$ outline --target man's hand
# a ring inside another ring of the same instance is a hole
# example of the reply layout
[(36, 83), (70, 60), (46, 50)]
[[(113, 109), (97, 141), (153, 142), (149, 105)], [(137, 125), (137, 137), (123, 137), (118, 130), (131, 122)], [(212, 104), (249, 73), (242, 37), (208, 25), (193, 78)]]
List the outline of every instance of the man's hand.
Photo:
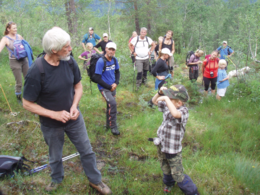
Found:
[(149, 57), (151, 55), (151, 51), (149, 51), (148, 53)]
[(118, 84), (114, 83), (110, 86), (112, 86), (112, 89), (110, 91), (112, 92), (116, 89), (117, 85)]
[(68, 122), (71, 118), (71, 117), (70, 113), (64, 110), (62, 111), (54, 111), (54, 114), (52, 118), (63, 123), (64, 123)]
[(80, 113), (77, 108), (76, 106), (72, 106), (70, 110), (70, 115), (71, 119), (70, 117), (71, 120), (76, 120), (80, 114)]
[(102, 51), (98, 53), (102, 54), (105, 52)]

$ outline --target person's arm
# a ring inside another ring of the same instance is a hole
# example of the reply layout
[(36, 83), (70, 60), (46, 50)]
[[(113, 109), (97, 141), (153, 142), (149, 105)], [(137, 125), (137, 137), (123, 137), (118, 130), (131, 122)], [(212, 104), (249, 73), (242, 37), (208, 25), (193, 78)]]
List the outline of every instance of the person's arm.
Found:
[(82, 60), (87, 61), (89, 59), (84, 58), (81, 56), (82, 54), (77, 57)]
[(151, 55), (151, 54), (154, 50), (156, 45), (155, 44), (153, 41), (151, 44), (150, 52), (149, 50), (149, 55)]
[(202, 64), (202, 70), (201, 68), (202, 72), (202, 76), (204, 74), (204, 70), (207, 63), (207, 59), (205, 59)]
[(80, 114), (79, 110), (77, 109), (78, 105), (83, 93), (83, 88), (81, 82), (82, 81), (78, 82), (78, 83), (74, 85), (74, 93), (75, 91), (74, 96), (73, 103), (70, 109), (70, 114), (71, 120), (76, 120)]
[(162, 42), (164, 41), (159, 41), (159, 53), (162, 49)]
[(131, 52), (132, 54), (134, 52), (133, 48), (133, 44), (130, 42), (128, 45), (129, 49)]
[(7, 44), (7, 39), (8, 38), (4, 37), (1, 39), (0, 46), (0, 54), (3, 49)]
[(103, 87), (109, 90), (113, 89), (112, 88), (112, 86), (106, 83), (102, 80), (102, 75), (98, 74), (95, 73), (95, 74), (92, 79), (97, 83)]
[(100, 54), (103, 54), (103, 51), (99, 51), (98, 48), (101, 47), (100, 42), (95, 46), (94, 45), (94, 50)]
[(158, 103), (157, 99), (162, 96), (164, 95), (162, 91), (163, 90), (168, 88), (164, 87), (161, 87), (158, 92), (159, 93), (156, 93), (154, 97), (152, 99), (153, 104), (158, 105)]
[(230, 57), (235, 53), (232, 49), (230, 49), (229, 47), (230, 53), (231, 54), (227, 56)]
[(173, 104), (168, 96), (163, 96), (159, 97), (156, 101), (158, 102), (159, 101), (165, 101), (168, 108), (171, 114), (174, 118), (181, 118), (182, 114), (182, 113), (177, 110), (174, 104)]
[(175, 42), (173, 40), (172, 49), (172, 54), (176, 53), (175, 52)]
[(95, 39), (99, 41), (97, 42), (100, 43), (102, 41), (100, 37), (96, 34), (95, 35)]
[(22, 36), (18, 34), (19, 39), (24, 40), (24, 38)]
[(54, 111), (46, 109), (35, 103), (27, 100), (23, 98), (23, 107), (27, 110), (33, 113), (37, 114), (41, 116), (50, 118), (65, 123), (71, 119), (70, 113), (64, 110), (62, 111)]

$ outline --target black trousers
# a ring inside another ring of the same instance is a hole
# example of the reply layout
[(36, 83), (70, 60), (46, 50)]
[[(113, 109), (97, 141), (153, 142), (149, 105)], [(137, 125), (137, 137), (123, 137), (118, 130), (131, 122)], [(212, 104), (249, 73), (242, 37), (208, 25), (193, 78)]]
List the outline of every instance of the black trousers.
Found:
[(211, 89), (214, 90), (215, 90), (216, 86), (217, 78), (218, 77), (212, 78), (203, 77), (204, 83), (205, 91), (208, 91), (210, 83), (211, 85)]

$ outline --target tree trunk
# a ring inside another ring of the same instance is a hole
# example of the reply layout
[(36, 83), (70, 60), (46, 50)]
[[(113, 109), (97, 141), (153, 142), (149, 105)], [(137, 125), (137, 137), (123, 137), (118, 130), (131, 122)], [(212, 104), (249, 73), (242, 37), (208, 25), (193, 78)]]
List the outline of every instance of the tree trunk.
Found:
[(74, 0), (66, 0), (65, 4), (66, 12), (68, 27), (68, 28), (70, 35), (74, 35), (74, 37), (77, 33), (77, 24), (76, 11), (75, 4)]
[(139, 33), (140, 31), (139, 19), (138, 15), (138, 11), (137, 0), (134, 0), (134, 4), (135, 14), (135, 22), (136, 32)]
[(147, 22), (148, 22), (147, 26), (148, 34), (151, 34), (151, 15), (150, 4), (151, 0), (149, 0), (146, 2), (147, 6), (147, 12), (148, 18)]
[(108, 13), (108, 31), (109, 39), (112, 39), (110, 31), (110, 14), (111, 4), (111, 0), (109, 0), (109, 4)]

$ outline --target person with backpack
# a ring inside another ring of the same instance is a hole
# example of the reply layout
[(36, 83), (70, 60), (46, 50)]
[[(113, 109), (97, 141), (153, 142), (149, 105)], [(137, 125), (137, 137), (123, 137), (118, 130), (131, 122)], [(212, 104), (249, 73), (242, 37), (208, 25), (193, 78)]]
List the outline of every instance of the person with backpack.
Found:
[(168, 30), (164, 38), (163, 37), (163, 41), (159, 42), (159, 51), (160, 51), (164, 48), (168, 48), (172, 54), (172, 56), (167, 60), (170, 68), (171, 68), (171, 73), (173, 77), (173, 69), (174, 59), (173, 55), (175, 52), (175, 44), (173, 38), (172, 40), (173, 35), (173, 31), (169, 30)]
[[(97, 44), (94, 48), (94, 50), (100, 54), (101, 54), (105, 55), (106, 51), (105, 48), (106, 50), (106, 45), (108, 42), (112, 42), (113, 41), (109, 40), (108, 35), (109, 34), (105, 33), (103, 35), (103, 40)], [(98, 49), (100, 46), (102, 51), (99, 51)]]
[(209, 86), (211, 83), (211, 92), (214, 96), (215, 94), (216, 83), (217, 81), (218, 71), (219, 65), (218, 67), (219, 59), (216, 57), (218, 56), (218, 52), (217, 51), (213, 51), (211, 54), (211, 56), (203, 61), (202, 70), (204, 85), (204, 95), (207, 95), (208, 93)]
[(87, 51), (83, 52), (82, 54), (78, 56), (79, 59), (84, 60), (84, 62), (83, 69), (86, 70), (87, 70), (87, 68), (90, 64), (91, 56), (97, 52), (93, 49), (93, 47), (92, 42), (91, 44), (90, 42), (86, 44)]
[(195, 53), (191, 54), (187, 63), (187, 64), (189, 67), (189, 78), (193, 83), (193, 81), (197, 81), (197, 79), (199, 75), (199, 68), (198, 64), (202, 64), (202, 61), (200, 61), (200, 57), (202, 57), (204, 53), (203, 51), (198, 49)]
[[(223, 59), (227, 61), (227, 65), (228, 65), (228, 61), (226, 60), (227, 58), (232, 56), (234, 53), (234, 52), (231, 48), (231, 47), (227, 45), (227, 41), (223, 41), (223, 45), (217, 48), (217, 50), (219, 53), (220, 60), (221, 59)], [(226, 65), (225, 70), (227, 70), (227, 66)]]
[(81, 76), (79, 68), (75, 60), (70, 55), (72, 49), (70, 35), (60, 28), (54, 28), (47, 31), (44, 36), (42, 42), (43, 48), (46, 53), (46, 55), (36, 59), (33, 66), (29, 70), (25, 80), (24, 88), (23, 107), (29, 111), (39, 115), (40, 119), (42, 133), (45, 141), (49, 149), (49, 162), (51, 169), (51, 175), (52, 181), (45, 189), (49, 192), (57, 190), (64, 178), (64, 171), (62, 163), (62, 153), (64, 142), (64, 134), (66, 133), (68, 137), (77, 149), (81, 157), (81, 162), (86, 175), (89, 181), (89, 185), (94, 188), (102, 194), (112, 194), (110, 188), (101, 181), (101, 174), (96, 165), (96, 156), (92, 149), (84, 121), (83, 117), (78, 107), (81, 98), (83, 93), (83, 88), (81, 82)]
[[(140, 36), (134, 37), (129, 44), (129, 48), (134, 55), (135, 57), (136, 62), (135, 63), (137, 69), (136, 86), (136, 88), (137, 92), (143, 82), (145, 85), (147, 81), (147, 73), (149, 69), (149, 57), (153, 51), (155, 47), (155, 45), (152, 39), (151, 38), (146, 36), (147, 34), (147, 30), (144, 26), (140, 31)], [(151, 44), (151, 48), (149, 51), (149, 47)]]
[(149, 138), (149, 141), (153, 141), (157, 148), (158, 159), (160, 163), (161, 169), (163, 173), (164, 193), (170, 193), (176, 182), (178, 187), (183, 191), (185, 195), (199, 195), (197, 187), (192, 180), (187, 174), (184, 174), (184, 169), (182, 163), (182, 141), (186, 130), (186, 126), (189, 116), (188, 108), (184, 104), (189, 100), (189, 96), (186, 88), (182, 85), (174, 85), (168, 88), (162, 86), (159, 91), (155, 95), (152, 100), (154, 104), (158, 106), (158, 110), (163, 113), (163, 121), (157, 131), (157, 138)]
[(98, 35), (94, 33), (94, 28), (92, 27), (90, 27), (89, 30), (90, 31), (83, 36), (82, 45), (85, 51), (87, 51), (86, 46), (85, 48), (85, 44), (89, 43), (89, 42), (93, 44), (93, 46), (96, 46), (96, 42), (98, 39), (98, 44), (101, 40), (101, 39)]
[[(27, 57), (27, 53), (24, 48), (22, 44), (23, 37), (21, 35), (17, 34), (17, 27), (16, 23), (12, 22), (8, 22), (6, 25), (4, 33), (5, 36), (1, 39), (0, 46), (0, 52), (2, 51), (5, 46), (8, 50), (9, 54), (9, 64), (15, 78), (16, 83), (15, 86), (15, 94), (17, 98), (17, 100), (21, 105), (22, 101), (22, 74), (25, 79), (25, 77), (29, 68)], [(20, 55), (19, 57), (19, 51), (21, 51), (22, 56)]]
[(110, 42), (106, 44), (106, 52), (105, 56), (100, 57), (96, 63), (95, 72), (93, 79), (94, 82), (98, 83), (98, 88), (103, 96), (107, 103), (106, 118), (106, 129), (111, 129), (112, 134), (115, 135), (120, 135), (117, 124), (117, 105), (115, 97), (116, 97), (116, 89), (119, 83), (120, 75), (118, 60), (114, 57), (117, 48), (115, 43), (114, 42)]

